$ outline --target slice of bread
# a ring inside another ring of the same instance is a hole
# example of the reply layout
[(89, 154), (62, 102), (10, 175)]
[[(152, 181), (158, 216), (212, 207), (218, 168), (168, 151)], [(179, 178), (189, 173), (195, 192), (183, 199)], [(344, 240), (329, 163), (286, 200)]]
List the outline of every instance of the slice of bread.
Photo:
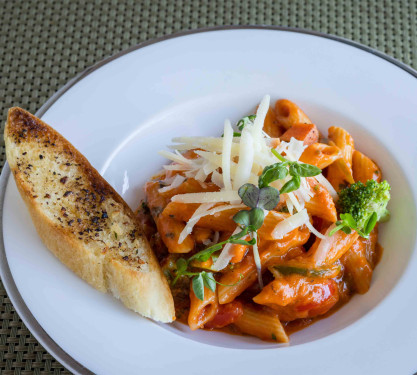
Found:
[(90, 284), (102, 292), (110, 291), (129, 308), (145, 316), (161, 322), (172, 322), (175, 318), (173, 299), (167, 282), (145, 236), (141, 233), (137, 219), (132, 211), (124, 201), (79, 152), (61, 135), (42, 121), (21, 108), (16, 107), (9, 110), (5, 133), (6, 152), (8, 161), (19, 191), (28, 208), (38, 233), (45, 244), (65, 265)]

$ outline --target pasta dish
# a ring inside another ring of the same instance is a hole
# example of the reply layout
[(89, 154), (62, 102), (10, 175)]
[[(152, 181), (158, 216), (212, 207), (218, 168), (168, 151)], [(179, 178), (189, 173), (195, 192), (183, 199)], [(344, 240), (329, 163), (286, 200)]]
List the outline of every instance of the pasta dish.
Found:
[(377, 244), (379, 223), (388, 220), (389, 183), (382, 180), (381, 170), (374, 161), (355, 148), (353, 138), (344, 128), (331, 126), (326, 138), (299, 107), (289, 100), (278, 100), (272, 109), (269, 96), (265, 96), (254, 113), (239, 120), (234, 127), (227, 119), (219, 137), (175, 137), (169, 151), (160, 151), (160, 155), (171, 161), (145, 185), (146, 198), (138, 210), (143, 228), (170, 284), (175, 304), (177, 319), (188, 324), (191, 330), (204, 329), (256, 336), (263, 340), (287, 343), (289, 334), (327, 316), (347, 302), (354, 293), (366, 293), (370, 286), (373, 271), (381, 256), (381, 247)]

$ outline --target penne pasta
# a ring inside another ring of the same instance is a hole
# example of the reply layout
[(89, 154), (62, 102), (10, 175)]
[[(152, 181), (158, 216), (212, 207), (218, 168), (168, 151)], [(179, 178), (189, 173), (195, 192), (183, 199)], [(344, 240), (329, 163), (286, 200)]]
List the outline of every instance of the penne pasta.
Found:
[(302, 276), (295, 273), (286, 276), (278, 278), (267, 285), (263, 289), (258, 295), (253, 298), (253, 301), (259, 304), (267, 306), (277, 311), (279, 316), (282, 321), (290, 321), (302, 318), (309, 318), (324, 314), (337, 303), (339, 296), (337, 284), (333, 279), (322, 278), (318, 277), (315, 278)]
[(283, 132), (281, 127), (278, 123), (275, 112), (272, 108), (269, 108), (269, 109), (265, 118), (263, 129), (263, 131), (267, 134), (272, 138), (276, 138), (280, 137)]
[(360, 181), (365, 184), (369, 180), (374, 180), (380, 182), (382, 179), (382, 175), (381, 171), (377, 165), (369, 158), (360, 152), (355, 150), (353, 154), (352, 164), (353, 174), (353, 179), (356, 181)]
[(299, 160), (304, 163), (309, 164), (316, 166), (321, 169), (323, 169), (327, 167), (337, 160), (341, 158), (342, 154), (339, 148), (335, 146), (331, 146), (326, 144), (320, 143), (315, 143), (308, 146), (304, 151)]
[(243, 333), (258, 337), (264, 340), (270, 340), (282, 343), (288, 343), (289, 339), (283, 327), (277, 314), (271, 311), (247, 304), (243, 305), (243, 315), (233, 323)]
[(330, 265), (339, 259), (352, 245), (358, 238), (358, 233), (352, 230), (350, 234), (347, 234), (342, 231), (338, 231), (334, 234), (332, 236), (328, 236), (328, 232), (335, 227), (333, 223), (326, 232), (326, 239), (320, 239), (318, 237), (312, 246), (309, 251), (310, 255), (308, 261), (312, 260), (313, 264), (323, 266)]
[(317, 128), (314, 124), (296, 123), (291, 126), (291, 127), (287, 129), (285, 133), (280, 137), (281, 141), (290, 142), (291, 138), (294, 138), (300, 141), (304, 141), (304, 145), (311, 145), (318, 142), (319, 137), (319, 133)]
[(352, 246), (343, 256), (341, 259), (341, 263), (345, 266), (345, 272), (350, 278), (354, 288), (357, 293), (362, 294), (366, 293), (369, 289), (371, 281), (373, 271), (371, 267), (364, 254), (364, 246), (362, 242), (358, 239)]
[(206, 287), (204, 287), (204, 300), (202, 301), (196, 297), (191, 286), (190, 291), (190, 309), (188, 317), (188, 324), (191, 330), (195, 330), (201, 328), (216, 316), (218, 309), (218, 303), (216, 293), (215, 293)]
[(315, 178), (307, 178), (310, 187), (314, 195), (309, 201), (305, 202), (305, 207), (310, 215), (318, 217), (330, 222), (337, 222), (337, 214), (335, 204), (329, 192), (323, 185), (319, 184)]
[(287, 129), (298, 123), (311, 124), (311, 121), (299, 107), (294, 103), (285, 99), (276, 101), (275, 108), (276, 117), (278, 124), (282, 126)]
[(354, 143), (353, 139), (347, 131), (342, 128), (336, 127), (329, 127), (329, 144), (332, 146), (336, 146), (340, 149), (342, 157), (328, 167), (327, 178), (334, 188), (339, 191), (341, 186), (346, 185), (346, 183), (352, 184), (354, 181), (352, 173), (352, 160), (354, 148)]
[[(234, 267), (224, 273), (220, 279), (220, 283), (218, 289), (219, 303), (224, 304), (232, 301), (256, 281), (257, 277), (256, 265), (252, 254), (250, 253), (245, 256), (243, 260)], [(283, 256), (288, 250), (293, 249), (291, 256), (299, 256), (303, 252), (299, 246), (303, 245), (308, 239), (310, 234), (306, 226), (292, 231), (291, 236), (287, 236), (280, 240), (276, 240), (268, 242), (261, 246), (260, 257), (263, 269), (267, 268), (269, 263)]]
[(183, 223), (163, 214), (159, 216), (156, 222), (158, 231), (160, 235), (162, 240), (170, 253), (187, 253), (193, 250), (195, 245), (193, 238), (189, 234), (181, 244), (178, 243), (181, 232), (184, 230), (185, 226)]

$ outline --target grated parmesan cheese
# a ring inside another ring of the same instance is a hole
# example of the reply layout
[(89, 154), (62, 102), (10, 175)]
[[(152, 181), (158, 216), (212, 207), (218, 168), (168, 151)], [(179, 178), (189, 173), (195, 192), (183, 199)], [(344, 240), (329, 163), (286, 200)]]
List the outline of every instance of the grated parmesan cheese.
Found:
[(229, 190), (231, 191), (210, 192), (196, 193), (192, 193), (180, 194), (173, 196), (171, 200), (174, 202), (185, 203), (214, 203), (234, 201), (241, 201), (237, 191)]
[(282, 239), (286, 234), (299, 227), (309, 222), (309, 218), (306, 208), (297, 213), (287, 218), (277, 224), (274, 229), (272, 233), (272, 237), (276, 239)]
[(166, 186), (157, 190), (159, 191), (157, 192), (161, 193), (169, 191), (179, 186), (184, 182), (186, 178), (185, 177), (178, 174), (173, 178), (173, 179), (170, 185)]

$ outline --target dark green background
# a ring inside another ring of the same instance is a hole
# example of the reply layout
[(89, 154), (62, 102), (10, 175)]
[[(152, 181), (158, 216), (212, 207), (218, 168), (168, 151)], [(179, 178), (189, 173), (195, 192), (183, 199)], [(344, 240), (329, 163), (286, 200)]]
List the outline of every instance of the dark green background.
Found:
[[(297, 27), (342, 36), (375, 48), (417, 69), (416, 49), (417, 45), (416, 15), (417, 1), (283, 1), (279, 0), (261, 1), (228, 0), (220, 1), (200, 0), (90, 1), (12, 1), (0, 0), (0, 100), (2, 123), (6, 118), (7, 108), (18, 105), (35, 113), (46, 100), (73, 76), (99, 60), (131, 46), (153, 38), (186, 30), (212, 26), (261, 24)], [(5, 375), (12, 374), (65, 374), (69, 373), (40, 346), (17, 316), (1, 284), (0, 287), (0, 373)], [(4, 146), (0, 139), (0, 169), (4, 162)]]

